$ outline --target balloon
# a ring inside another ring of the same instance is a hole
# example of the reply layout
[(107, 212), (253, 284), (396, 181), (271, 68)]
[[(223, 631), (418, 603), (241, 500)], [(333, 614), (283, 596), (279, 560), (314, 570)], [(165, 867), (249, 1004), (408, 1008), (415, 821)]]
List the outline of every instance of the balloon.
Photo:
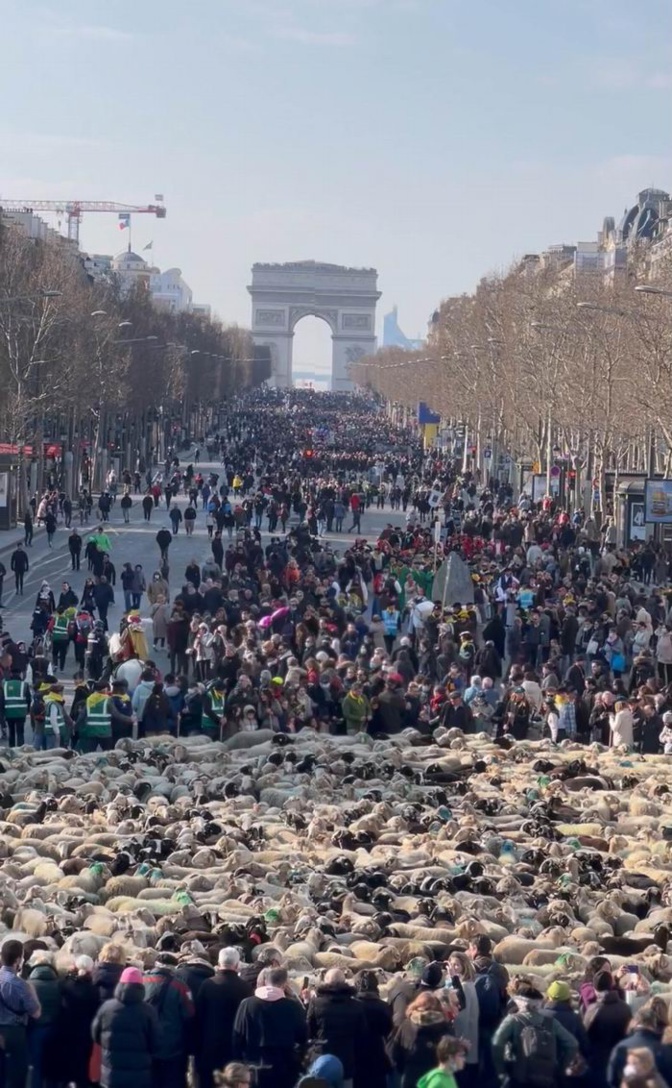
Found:
[(259, 627), (263, 629), (267, 629), (278, 619), (283, 617), (289, 613), (289, 608), (285, 606), (275, 610), (270, 616), (264, 616), (259, 622)]

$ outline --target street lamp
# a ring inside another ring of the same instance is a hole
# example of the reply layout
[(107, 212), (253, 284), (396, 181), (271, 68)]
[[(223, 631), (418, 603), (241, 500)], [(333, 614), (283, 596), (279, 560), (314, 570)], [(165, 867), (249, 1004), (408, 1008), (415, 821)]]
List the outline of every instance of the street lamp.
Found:
[(644, 294), (656, 295), (661, 297), (672, 298), (672, 290), (668, 290), (651, 285), (637, 285), (633, 288), (636, 292)]
[(158, 340), (158, 335), (147, 335), (149, 336), (113, 341), (111, 342), (116, 345), (127, 345), (141, 343), (152, 342)]
[(624, 317), (631, 317), (635, 316), (629, 311), (614, 307), (602, 306), (596, 303), (584, 302), (578, 302), (576, 305), (578, 309), (589, 311), (594, 311), (602, 313)]
[(0, 303), (7, 304), (19, 301), (28, 301), (38, 299), (42, 299), (46, 300), (62, 296), (63, 292), (55, 289), (45, 289), (35, 294), (20, 296), (13, 296), (0, 299)]

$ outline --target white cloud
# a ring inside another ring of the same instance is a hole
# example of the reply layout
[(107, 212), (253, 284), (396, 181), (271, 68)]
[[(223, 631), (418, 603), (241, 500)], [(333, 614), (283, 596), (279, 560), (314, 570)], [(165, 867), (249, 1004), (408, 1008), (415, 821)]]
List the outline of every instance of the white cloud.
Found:
[(320, 32), (300, 27), (280, 27), (272, 31), (273, 36), (283, 40), (294, 41), (304, 45), (346, 47), (356, 45), (356, 38), (348, 33), (337, 31)]
[(589, 61), (589, 82), (594, 88), (605, 91), (668, 90), (672, 87), (672, 73), (663, 70), (659, 71), (649, 72), (644, 61), (622, 57), (598, 57)]
[(80, 25), (43, 28), (43, 33), (58, 37), (76, 40), (83, 40), (105, 42), (126, 42), (132, 40), (133, 34), (127, 31), (104, 25)]
[(0, 153), (11, 154), (50, 154), (59, 149), (98, 149), (104, 145), (101, 140), (82, 137), (63, 135), (59, 133), (15, 132), (0, 131)]
[(672, 72), (662, 72), (656, 72), (647, 77), (645, 84), (649, 89), (664, 90), (672, 89)]

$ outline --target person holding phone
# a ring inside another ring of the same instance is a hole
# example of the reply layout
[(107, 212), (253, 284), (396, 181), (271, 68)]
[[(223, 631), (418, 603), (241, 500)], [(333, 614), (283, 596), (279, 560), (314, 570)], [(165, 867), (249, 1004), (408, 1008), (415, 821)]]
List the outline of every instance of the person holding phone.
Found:
[(23, 956), (23, 946), (19, 940), (6, 940), (0, 950), (0, 1037), (4, 1054), (4, 1088), (25, 1088), (28, 1069), (27, 1025), (29, 1020), (38, 1020), (41, 1015), (41, 1006), (32, 984), (20, 978)]

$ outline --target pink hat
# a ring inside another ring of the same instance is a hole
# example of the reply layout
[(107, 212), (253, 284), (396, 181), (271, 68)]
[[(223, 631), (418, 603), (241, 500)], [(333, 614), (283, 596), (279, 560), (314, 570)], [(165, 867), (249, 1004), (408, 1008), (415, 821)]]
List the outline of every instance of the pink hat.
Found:
[(126, 967), (122, 973), (120, 979), (120, 983), (125, 984), (143, 984), (143, 977), (142, 973), (138, 968), (132, 967)]

